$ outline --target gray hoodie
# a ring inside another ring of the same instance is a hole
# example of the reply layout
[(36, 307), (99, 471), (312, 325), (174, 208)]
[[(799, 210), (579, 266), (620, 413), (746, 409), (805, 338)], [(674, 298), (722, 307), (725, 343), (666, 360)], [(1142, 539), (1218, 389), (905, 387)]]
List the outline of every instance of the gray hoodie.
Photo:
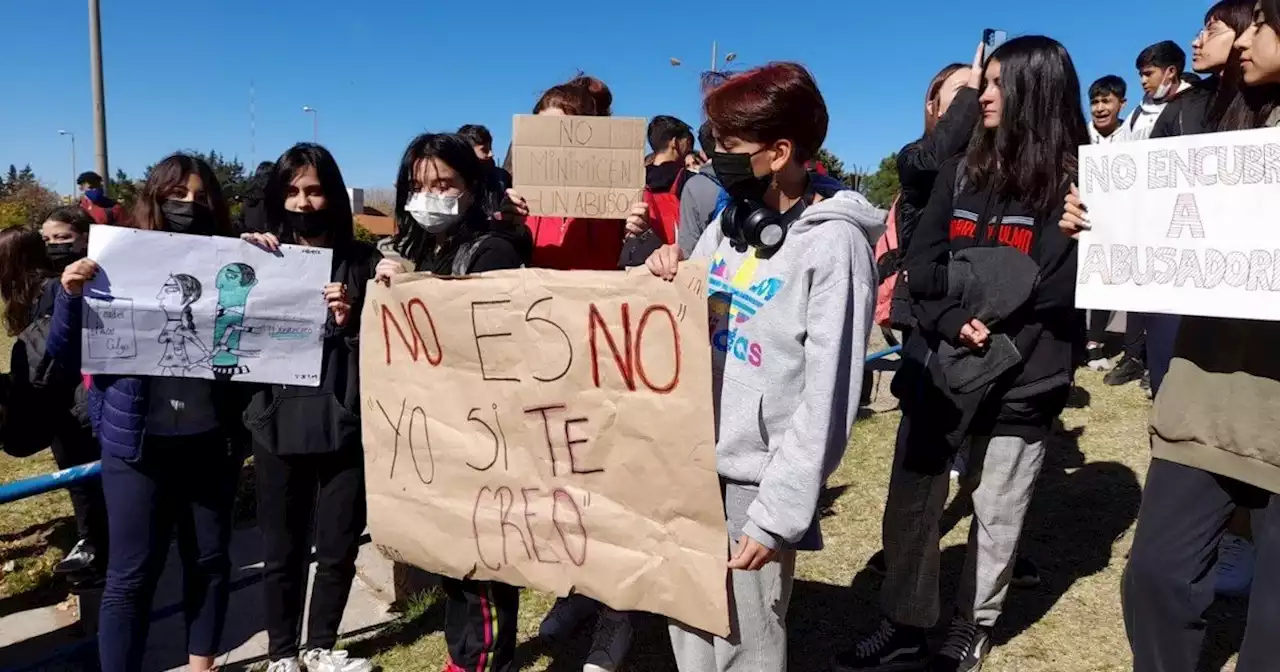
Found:
[(789, 229), (783, 246), (768, 258), (757, 257), (753, 249), (738, 250), (722, 233), (718, 220), (707, 227), (690, 257), (710, 259), (708, 280), (719, 474), (730, 482), (759, 486), (759, 493), (748, 509), (744, 533), (771, 548), (799, 543), (811, 529), (816, 534), (815, 516), (820, 490), (844, 454), (860, 397), (866, 345), (872, 324), (877, 280), (872, 246), (884, 230), (886, 214), (856, 192), (842, 191), (807, 208)]

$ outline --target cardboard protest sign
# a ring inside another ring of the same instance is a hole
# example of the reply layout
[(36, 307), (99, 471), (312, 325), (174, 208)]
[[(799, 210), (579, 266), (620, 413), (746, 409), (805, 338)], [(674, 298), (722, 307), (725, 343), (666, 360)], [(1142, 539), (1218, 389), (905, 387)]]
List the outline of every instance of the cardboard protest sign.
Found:
[(83, 305), (82, 368), (87, 373), (195, 378), (307, 386), (319, 386), (324, 329), (329, 314), (322, 293), (331, 276), (332, 250), (283, 244), (278, 253), (267, 252), (239, 239), (189, 235), (96, 225), (90, 235), (88, 254), (102, 270), (87, 284)]
[(1134, 143), (1080, 147), (1079, 186), (1083, 202), (1088, 206), (1092, 230), (1080, 235), (1076, 301), (1077, 307), (1144, 312), (1272, 320), (1280, 320), (1280, 229), (1271, 221), (1280, 208), (1280, 129), (1264, 129), (1153, 140)]
[(728, 542), (715, 458), (705, 264), (689, 263), (670, 284), (639, 270), (632, 273), (521, 270), (450, 279), (419, 275), (398, 277), (390, 288), (371, 283), (363, 314), (361, 357), (362, 413), (370, 526), (374, 541), (393, 559), (449, 576), (489, 579), (566, 595), (572, 588), (618, 609), (661, 613), (710, 632), (728, 634), (726, 571)]
[(532, 214), (550, 216), (624, 219), (632, 205), (641, 201), (645, 183), (644, 152), (646, 123), (643, 118), (515, 115), (513, 125), (512, 168), (514, 189), (527, 200)]

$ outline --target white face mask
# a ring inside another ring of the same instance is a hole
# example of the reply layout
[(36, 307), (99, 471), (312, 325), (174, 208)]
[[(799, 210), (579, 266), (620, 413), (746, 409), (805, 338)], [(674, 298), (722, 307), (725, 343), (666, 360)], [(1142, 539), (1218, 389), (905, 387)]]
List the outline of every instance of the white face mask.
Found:
[(1153, 95), (1153, 100), (1160, 101), (1169, 96), (1173, 89), (1175, 82), (1167, 81), (1159, 87)]
[(419, 192), (412, 195), (406, 204), (405, 210), (413, 219), (429, 233), (439, 233), (447, 231), (457, 224), (461, 219), (466, 210), (465, 195), (459, 196), (444, 196), (426, 192)]

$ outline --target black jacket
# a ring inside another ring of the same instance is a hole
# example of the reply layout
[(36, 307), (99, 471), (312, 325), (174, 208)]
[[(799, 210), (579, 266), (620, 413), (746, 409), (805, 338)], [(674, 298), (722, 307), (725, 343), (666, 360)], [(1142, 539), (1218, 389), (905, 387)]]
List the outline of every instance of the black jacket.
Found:
[(366, 285), (373, 277), (381, 254), (367, 244), (354, 242), (334, 251), (331, 281), (345, 283), (353, 310), (346, 324), (339, 328), (330, 315), (324, 327), (320, 386), (316, 387), (276, 385), (259, 387), (244, 414), (244, 421), (255, 443), (272, 453), (280, 455), (312, 454), (361, 449), (359, 362), (359, 340), (362, 310)]
[[(956, 177), (962, 162), (956, 158), (943, 166), (904, 261), (917, 329), (904, 349), (903, 380), (894, 382), (905, 411), (916, 410), (930, 417), (929, 428), (940, 442), (966, 417), (973, 417), (967, 435), (1020, 436), (1032, 441), (1040, 440), (1064, 405), (1072, 373), (1073, 350), (1083, 333), (1074, 303), (1077, 245), (1057, 228), (1062, 211), (1060, 204), (1049, 212), (1039, 212), (1023, 203), (1011, 202)], [(1024, 307), (990, 329), (1010, 336), (1023, 360), (1004, 374), (980, 400), (960, 400), (947, 389), (936, 369), (939, 342), (958, 344), (960, 328), (975, 316), (948, 292), (949, 263), (953, 254), (970, 247), (1010, 246), (1033, 258), (1039, 268), (1038, 283)], [(1062, 203), (1069, 186), (1065, 181), (1053, 202)], [(963, 404), (981, 402), (976, 412)]]
[[(958, 156), (964, 151), (981, 116), (978, 91), (964, 86), (956, 95), (952, 104), (938, 121), (933, 132), (903, 147), (897, 154), (897, 166), (900, 185), (900, 192), (896, 218), (900, 255), (905, 255), (922, 214), (931, 196), (938, 173), (944, 163)], [(904, 283), (898, 283), (892, 307), (892, 320), (895, 325), (901, 327), (913, 326)], [(886, 255), (879, 270), (881, 279), (902, 269), (902, 256)]]
[(1212, 132), (1206, 125), (1210, 106), (1213, 102), (1219, 82), (1218, 77), (1209, 77), (1181, 93), (1165, 107), (1152, 129), (1151, 138), (1159, 138), (1174, 137)]

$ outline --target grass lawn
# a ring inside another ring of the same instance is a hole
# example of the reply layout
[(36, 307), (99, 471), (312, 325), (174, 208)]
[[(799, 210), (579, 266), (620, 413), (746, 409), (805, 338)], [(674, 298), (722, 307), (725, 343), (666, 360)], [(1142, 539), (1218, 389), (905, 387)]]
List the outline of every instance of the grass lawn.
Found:
[[(1037, 589), (1012, 591), (996, 634), (997, 646), (986, 669), (990, 672), (1082, 672), (1132, 669), (1123, 627), (1118, 587), (1139, 503), (1148, 460), (1145, 419), (1149, 404), (1137, 387), (1107, 388), (1098, 373), (1082, 372), (1082, 388), (1053, 439), (1024, 536), (1023, 552), (1040, 566), (1045, 583)], [(898, 414), (890, 411), (868, 417), (856, 425), (850, 447), (823, 500), (825, 551), (801, 555), (790, 613), (792, 670), (825, 670), (832, 655), (877, 622), (876, 596), (880, 581), (864, 564), (880, 545), (880, 523)], [(0, 614), (58, 600), (66, 593), (48, 572), (74, 537), (67, 496), (59, 492), (0, 507), (0, 606)], [(439, 670), (445, 657), (440, 601), (428, 595), (392, 626), (349, 647), (355, 655), (370, 656), (385, 670)], [(552, 599), (526, 590), (520, 620), (520, 654), (524, 670), (580, 671), (589, 633), (567, 650), (547, 651), (532, 638)], [(1237, 600), (1215, 605), (1203, 670), (1235, 669), (1230, 660), (1239, 645), (1246, 602)], [(658, 618), (643, 617), (626, 670), (649, 672), (674, 671), (664, 626)], [(952, 528), (944, 542), (944, 599), (949, 601), (962, 561), (969, 520), (960, 504), (953, 502), (945, 521)], [(54, 469), (48, 453), (20, 461), (0, 455), (0, 483)], [(0, 336), (0, 371), (7, 370), (8, 340)]]

